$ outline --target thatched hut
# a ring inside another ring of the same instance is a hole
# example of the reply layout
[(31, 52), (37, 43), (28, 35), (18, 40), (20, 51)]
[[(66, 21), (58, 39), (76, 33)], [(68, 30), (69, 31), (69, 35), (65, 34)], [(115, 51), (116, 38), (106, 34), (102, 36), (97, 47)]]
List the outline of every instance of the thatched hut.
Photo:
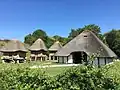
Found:
[(29, 49), (31, 53), (31, 60), (35, 60), (34, 61), (38, 60), (43, 61), (47, 60), (47, 49), (45, 45), (45, 44), (42, 39), (38, 39), (38, 41), (37, 39)]
[(22, 63), (25, 59), (27, 50), (25, 49), (27, 48), (25, 48), (23, 43), (17, 40), (13, 40), (9, 41), (3, 48), (2, 47), (0, 51), (3, 53), (3, 58), (2, 56), (3, 61), (8, 62), (12, 62), (10, 61), (17, 62), (21, 62), (22, 60)]
[(55, 56), (55, 54), (62, 46), (60, 42), (58, 41), (56, 41), (49, 49), (49, 60), (57, 60), (57, 56)]
[(63, 47), (59, 50), (58, 51), (55, 55), (59, 57), (59, 59), (58, 57), (60, 63), (80, 63), (89, 62), (90, 57), (94, 56), (95, 61), (94, 59), (93, 64), (98, 65), (102, 65), (106, 64), (110, 62), (112, 62), (113, 58), (116, 58), (117, 57), (115, 53), (98, 38), (93, 32), (89, 31), (85, 30), (87, 31), (84, 31), (80, 34), (74, 38), (74, 39), (69, 42)]

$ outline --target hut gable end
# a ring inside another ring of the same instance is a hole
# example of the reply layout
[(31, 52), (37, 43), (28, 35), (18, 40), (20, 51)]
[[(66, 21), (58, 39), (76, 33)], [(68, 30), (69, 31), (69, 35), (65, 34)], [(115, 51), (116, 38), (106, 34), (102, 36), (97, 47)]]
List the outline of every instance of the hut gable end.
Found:
[(49, 51), (58, 51), (61, 47), (62, 49), (62, 46), (59, 41), (56, 41), (49, 49)]
[(115, 53), (102, 42), (93, 32), (85, 30), (86, 31), (84, 31), (76, 37), (69, 42), (59, 50), (58, 51), (55, 55), (58, 56), (68, 56), (73, 52), (83, 51), (88, 55), (93, 55), (91, 54), (96, 53), (100, 56), (98, 57), (117, 57)]
[(37, 51), (42, 50), (47, 51), (47, 46), (46, 48), (45, 44), (42, 39), (37, 39), (39, 40), (36, 40), (30, 48), (31, 51)]
[(27, 51), (23, 43), (17, 40), (12, 40), (8, 42), (1, 50), (1, 52), (11, 52), (20, 51), (27, 52)]

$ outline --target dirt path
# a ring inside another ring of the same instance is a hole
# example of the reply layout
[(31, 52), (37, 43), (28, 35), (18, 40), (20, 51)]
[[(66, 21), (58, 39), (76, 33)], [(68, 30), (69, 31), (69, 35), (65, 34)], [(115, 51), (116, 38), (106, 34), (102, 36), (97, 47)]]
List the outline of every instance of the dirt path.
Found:
[(64, 67), (73, 66), (77, 66), (81, 64), (62, 64), (64, 65), (60, 64), (62, 65), (51, 65), (39, 66), (33, 66), (29, 68), (41, 68), (54, 67)]

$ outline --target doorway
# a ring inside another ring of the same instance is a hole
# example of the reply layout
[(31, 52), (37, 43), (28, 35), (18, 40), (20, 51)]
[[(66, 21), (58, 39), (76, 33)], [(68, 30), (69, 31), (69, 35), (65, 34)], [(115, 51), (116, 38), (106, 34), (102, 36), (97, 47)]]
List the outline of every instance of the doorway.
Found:
[(84, 52), (73, 52), (72, 55), (73, 59), (73, 63), (77, 64), (81, 64), (85, 62), (86, 64), (87, 62), (87, 54)]

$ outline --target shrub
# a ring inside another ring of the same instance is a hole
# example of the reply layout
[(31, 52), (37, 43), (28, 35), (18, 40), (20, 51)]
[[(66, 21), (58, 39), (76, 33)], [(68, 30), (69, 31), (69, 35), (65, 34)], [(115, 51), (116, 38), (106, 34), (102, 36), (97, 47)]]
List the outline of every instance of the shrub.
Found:
[(115, 90), (115, 87), (119, 88), (117, 87), (120, 87), (116, 85), (118, 85), (114, 80), (114, 79), (110, 77), (105, 74), (103, 69), (95, 68), (91, 66), (86, 66), (82, 65), (84, 66), (74, 67), (73, 67), (68, 70), (64, 72), (59, 75), (52, 77), (48, 77), (50, 76), (45, 75), (45, 72), (42, 72), (41, 69), (33, 69), (25, 68), (7, 69), (0, 70), (0, 90)]
[(114, 80), (110, 77), (106, 76), (102, 71), (102, 69), (95, 68), (93, 67), (85, 66), (81, 66), (79, 67), (73, 68), (60, 75), (57, 76), (56, 81), (60, 82), (59, 83), (59, 87), (63, 88), (61, 89), (72, 90), (108, 90), (115, 89), (115, 88), (117, 85), (116, 81), (115, 83)]
[(53, 82), (52, 84), (52, 79), (44, 74), (44, 72), (43, 72), (39, 69), (37, 70), (33, 70), (28, 68), (22, 69), (18, 68), (16, 69), (11, 69), (3, 71), (0, 72), (0, 83), (1, 81), (0, 86), (0, 90), (14, 90), (12, 89), (19, 90), (32, 90), (36, 89), (40, 90), (38, 89), (42, 90), (46, 90), (47, 88), (51, 88), (54, 84)]

